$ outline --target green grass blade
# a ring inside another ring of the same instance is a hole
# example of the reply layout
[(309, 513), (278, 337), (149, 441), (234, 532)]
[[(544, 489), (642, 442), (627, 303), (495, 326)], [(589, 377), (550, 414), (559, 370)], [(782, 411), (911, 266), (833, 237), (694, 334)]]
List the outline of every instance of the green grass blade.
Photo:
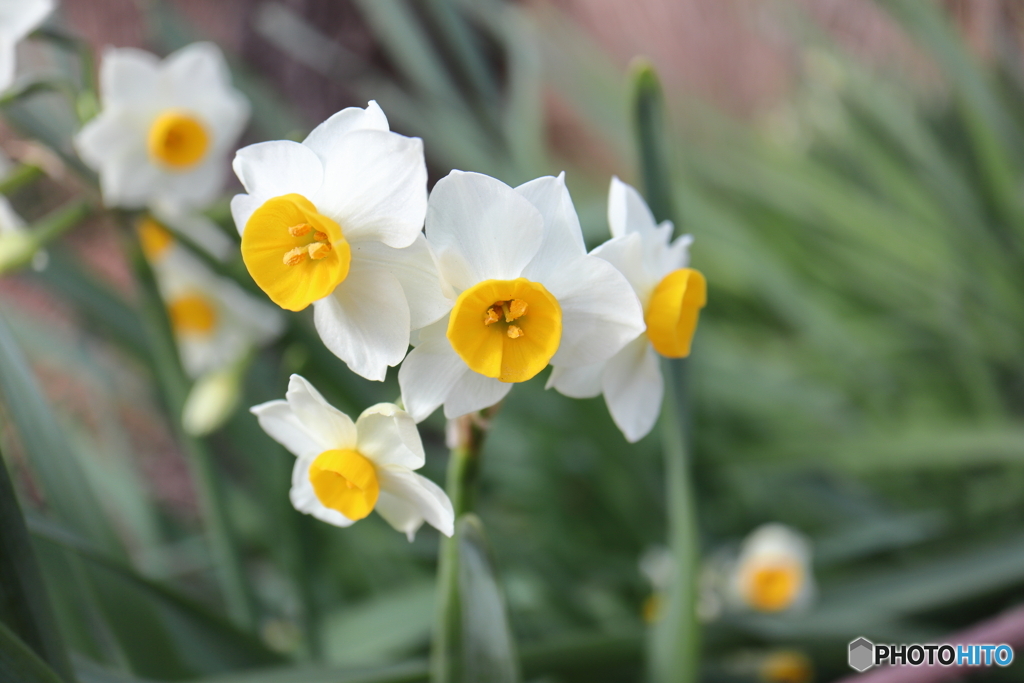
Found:
[(46, 497), (47, 502), (58, 518), (81, 535), (92, 540), (106, 551), (119, 555), (121, 551), (117, 536), (104, 517), (102, 509), (91, 490), (81, 484), (86, 480), (70, 445), (55, 419), (32, 374), (27, 360), (19, 347), (7, 322), (0, 315), (0, 390), (11, 418), (27, 454), (32, 471), (37, 475)]
[(0, 679), (6, 683), (66, 683), (59, 676), (22, 641), (10, 630), (4, 625), (0, 623)]
[(189, 384), (181, 365), (168, 315), (153, 274), (136, 240), (130, 244), (132, 262), (141, 292), (141, 314), (153, 365), (175, 433), (188, 458), (192, 476), (198, 490), (200, 504), (214, 560), (216, 574), (230, 615), (237, 624), (245, 628), (253, 628), (254, 621), (248, 588), (238, 550), (231, 532), (224, 496), (223, 486), (205, 442), (186, 433), (181, 424), (182, 411), (188, 394)]
[(5, 624), (67, 681), (73, 680), (70, 664), (51, 609), (50, 600), (6, 466), (0, 455), (0, 622)]

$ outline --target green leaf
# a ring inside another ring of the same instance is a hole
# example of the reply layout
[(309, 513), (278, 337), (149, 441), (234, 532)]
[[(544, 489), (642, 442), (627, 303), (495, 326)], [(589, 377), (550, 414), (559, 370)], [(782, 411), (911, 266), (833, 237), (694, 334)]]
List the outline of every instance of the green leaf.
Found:
[(0, 456), (0, 622), (6, 625), (55, 669), (68, 681), (73, 680), (71, 669), (50, 605), (50, 600), (11, 481), (4, 463)]
[(677, 221), (673, 203), (671, 175), (668, 155), (669, 139), (666, 135), (665, 122), (664, 98), (659, 79), (652, 65), (647, 60), (637, 60), (633, 66), (632, 80), (633, 88), (633, 114), (639, 154), (640, 169), (647, 202), (657, 221), (672, 220)]
[(443, 637), (436, 640), (431, 665), (431, 680), (435, 683), (513, 683), (520, 680), (519, 664), (514, 641), (507, 619), (505, 603), (488, 550), (482, 524), (476, 515), (467, 512), (457, 519), (455, 534), (442, 548), (444, 565), (439, 571), (439, 582), (442, 591), (437, 628), (443, 629)]
[(161, 608), (164, 622), (171, 636), (176, 640), (188, 659), (194, 660), (201, 659), (195, 668), (202, 670), (240, 666), (253, 667), (281, 662), (283, 658), (267, 649), (263, 643), (197, 602), (162, 584), (142, 576), (129, 566), (108, 556), (88, 542), (56, 523), (34, 515), (29, 517), (29, 527), (33, 535), (75, 553), (81, 558), (110, 573), (118, 579), (129, 583), (148, 599)]
[(0, 679), (5, 683), (66, 683), (20, 639), (4, 625), (0, 622)]
[(55, 419), (32, 374), (27, 360), (20, 350), (6, 321), (0, 315), (0, 392), (25, 450), (32, 470), (38, 477), (48, 505), (62, 522), (81, 536), (88, 538), (108, 552), (116, 555), (121, 552), (119, 541), (104, 517), (102, 509), (90, 488), (82, 485), (86, 478), (74, 456), (72, 448)]

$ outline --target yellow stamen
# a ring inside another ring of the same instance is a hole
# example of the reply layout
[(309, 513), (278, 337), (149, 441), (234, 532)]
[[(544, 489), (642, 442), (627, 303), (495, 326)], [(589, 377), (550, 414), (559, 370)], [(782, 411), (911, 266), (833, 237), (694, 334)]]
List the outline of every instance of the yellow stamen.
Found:
[(308, 253), (310, 258), (314, 260), (320, 260), (327, 257), (332, 250), (332, 248), (330, 244), (326, 242), (314, 242), (308, 246)]
[(687, 268), (674, 271), (665, 276), (655, 288), (648, 302), (645, 314), (648, 338), (656, 351), (665, 357), (679, 358), (688, 356), (698, 320), (700, 309), (706, 305), (706, 281), (701, 272)]
[(305, 260), (308, 250), (301, 247), (295, 247), (284, 254), (283, 261), (286, 265), (293, 266), (299, 264)]
[(462, 292), (454, 305), (448, 324), (447, 336), (457, 354), (477, 373), (506, 382), (521, 382), (530, 379), (545, 367), (558, 349), (562, 331), (562, 313), (559, 303), (542, 284), (519, 278), (514, 280), (486, 280)]
[(254, 281), (277, 305), (289, 310), (298, 311), (327, 296), (347, 277), (351, 260), (351, 251), (338, 223), (321, 214), (309, 200), (297, 193), (271, 198), (252, 213), (243, 230), (241, 249), (243, 260)]
[(172, 170), (185, 170), (195, 165), (203, 159), (210, 145), (210, 139), (205, 125), (192, 113), (181, 110), (169, 110), (160, 114), (151, 124), (147, 138), (147, 147), (150, 159)]
[(518, 299), (514, 299), (509, 302), (509, 309), (510, 313), (506, 315), (506, 321), (510, 322), (521, 317), (526, 314), (526, 312), (528, 305), (526, 301)]
[(349, 519), (356, 520), (365, 518), (373, 510), (379, 495), (379, 483), (374, 465), (365, 457), (357, 451), (348, 449), (337, 449), (323, 452), (314, 460), (309, 469), (309, 478), (318, 499), (325, 506), (339, 512)]
[(172, 327), (176, 333), (205, 335), (213, 331), (217, 322), (218, 314), (216, 309), (205, 296), (198, 294), (188, 294), (174, 299), (168, 302), (168, 312)]

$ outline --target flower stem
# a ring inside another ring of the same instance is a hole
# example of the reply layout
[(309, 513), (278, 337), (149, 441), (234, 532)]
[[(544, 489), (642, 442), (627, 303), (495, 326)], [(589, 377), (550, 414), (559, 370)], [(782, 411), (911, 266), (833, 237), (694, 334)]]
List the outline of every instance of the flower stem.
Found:
[(0, 183), (0, 194), (5, 195), (9, 195), (24, 186), (32, 182), (44, 174), (43, 170), (39, 166), (28, 163), (22, 163), (4, 176)]
[(78, 200), (49, 214), (39, 221), (26, 229), (8, 233), (0, 237), (0, 273), (4, 273), (21, 267), (29, 263), (40, 249), (87, 218), (94, 208), (88, 200)]
[[(441, 538), (438, 565), (437, 607), (430, 661), (430, 678), (433, 683), (453, 683), (460, 680), (461, 656), (459, 645), (463, 637), (458, 568), (459, 556), (458, 537)], [(482, 413), (457, 418), (449, 423), (449, 444), (451, 448), (446, 476), (446, 490), (453, 506), (456, 524), (463, 515), (473, 510), (478, 482), (480, 453), (489, 423)]]
[(700, 636), (696, 608), (699, 555), (694, 497), (690, 477), (687, 449), (687, 413), (683, 397), (685, 362), (667, 360), (662, 364), (665, 378), (665, 394), (660, 422), (665, 464), (666, 490), (668, 510), (669, 546), (674, 562), (674, 576), (661, 617), (652, 629), (650, 644), (650, 679), (656, 683), (690, 683), (697, 680)]
[(133, 239), (130, 244), (131, 258), (141, 292), (141, 315), (146, 334), (154, 369), (178, 441), (184, 450), (196, 488), (211, 550), (216, 574), (231, 619), (242, 628), (251, 630), (255, 625), (240, 555), (231, 537), (222, 484), (215, 470), (211, 454), (203, 441), (188, 434), (184, 429), (180, 418), (189, 392), (189, 384), (181, 366), (165, 305), (161, 298), (152, 272), (135, 237), (135, 230), (124, 230)]

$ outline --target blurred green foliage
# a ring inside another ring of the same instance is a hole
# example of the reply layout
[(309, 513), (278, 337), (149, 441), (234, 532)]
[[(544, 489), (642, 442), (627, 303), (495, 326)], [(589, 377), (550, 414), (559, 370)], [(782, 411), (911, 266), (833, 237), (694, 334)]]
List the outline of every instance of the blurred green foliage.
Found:
[[(688, 366), (694, 486), (701, 550), (712, 556), (767, 520), (789, 523), (813, 538), (819, 598), (807, 614), (770, 616), (730, 613), (704, 626), (703, 680), (754, 680), (738, 663), (746, 653), (786, 646), (808, 652), (822, 681), (844, 675), (846, 642), (859, 635), (898, 643), (933, 639), (986, 618), (1024, 598), (1024, 132), (1024, 82), (1017, 51), (980, 65), (932, 3), (883, 2), (938, 68), (947, 92), (939, 94), (869, 70), (805, 24), (802, 80), (792, 106), (762, 130), (667, 92), (671, 190), (654, 203), (671, 204), (681, 229), (696, 236), (692, 260), (709, 278), (709, 300)], [(196, 679), (222, 683), (345, 683), (426, 680), (438, 536), (425, 528), (411, 545), (375, 516), (342, 531), (295, 512), (286, 499), (292, 457), (262, 433), (244, 410), (208, 439), (190, 439), (176, 428), (184, 382), (143, 265), (138, 267), (139, 292), (129, 297), (98, 277), (59, 243), (45, 272), (18, 276), (46, 287), (73, 311), (85, 332), (55, 334), (55, 323), (6, 305), (0, 327), (0, 383), (3, 451), (16, 481), (46, 588), (25, 596), (45, 614), (48, 602), (81, 683)], [(641, 605), (651, 590), (636, 569), (641, 553), (667, 539), (662, 464), (658, 433), (630, 447), (611, 423), (602, 400), (574, 401), (543, 390), (543, 376), (510, 394), (484, 446), (479, 514), (487, 528), (527, 681), (637, 681), (643, 669)], [(431, 168), (483, 171), (512, 184), (565, 169), (590, 245), (604, 240), (605, 171), (548, 143), (543, 107), (545, 92), (553, 92), (628, 178), (637, 166), (627, 80), (580, 30), (555, 11), (533, 12), (496, 0), (481, 2), (360, 0), (357, 4), (394, 71), (364, 65), (323, 71), (385, 108), (396, 130), (424, 138)], [(301, 372), (347, 413), (399, 394), (393, 376), (381, 386), (353, 377), (318, 341), (307, 318), (296, 316), (281, 343), (261, 354), (248, 374), (244, 406), (281, 396), (289, 372)], [(37, 630), (0, 613), (0, 671), (14, 681), (52, 681), (67, 669)], [(78, 114), (56, 95), (31, 94), (3, 106), (10, 124), (50, 146), (87, 177), (67, 144)], [(315, 123), (281, 104), (270, 86), (238, 63), (235, 80), (254, 101), (254, 132), (263, 139), (292, 136)], [(199, 510), (176, 508), (157, 496), (144, 464), (186, 453)], [(200, 36), (163, 3), (148, 6), (154, 48), (168, 51)], [(27, 570), (9, 505), (0, 510), (0, 577)], [(444, 479), (443, 421), (436, 415), (423, 425), (429, 478)], [(45, 396), (38, 376), (58, 377), (90, 402), (87, 414)], [(31, 214), (32, 186), (11, 189), (11, 200)], [(144, 412), (160, 410), (167, 423), (142, 425)], [(223, 206), (212, 212), (234, 234)], [(148, 438), (133, 443), (127, 424)], [(224, 274), (246, 277), (236, 262)], [(69, 74), (81, 66), (70, 50)], [(1019, 676), (1019, 666), (991, 678)]]

